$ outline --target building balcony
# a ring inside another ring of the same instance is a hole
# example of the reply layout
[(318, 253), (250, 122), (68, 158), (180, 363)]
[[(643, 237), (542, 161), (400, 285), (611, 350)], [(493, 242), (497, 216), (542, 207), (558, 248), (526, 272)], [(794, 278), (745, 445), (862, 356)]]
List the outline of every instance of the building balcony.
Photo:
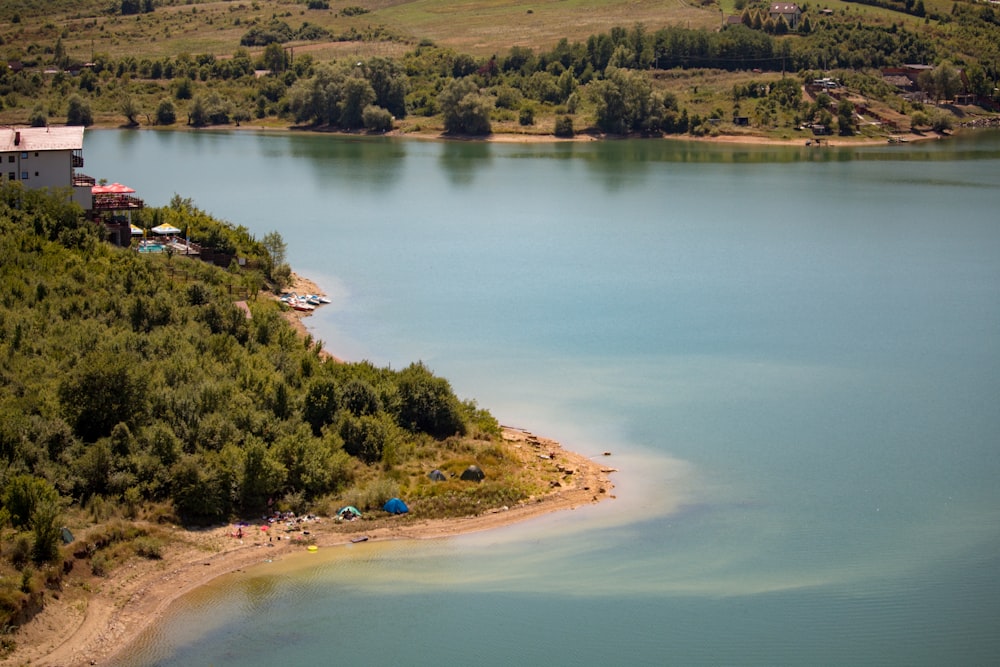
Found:
[(73, 173), (72, 178), (72, 183), (73, 187), (93, 187), (96, 183), (96, 178), (82, 174)]
[(72, 151), (71, 166), (74, 168), (82, 168), (84, 165), (84, 159), (81, 151)]
[(119, 211), (138, 210), (144, 208), (144, 203), (142, 199), (127, 194), (108, 193), (104, 194), (94, 194), (93, 200), (92, 210), (96, 212), (105, 211)]

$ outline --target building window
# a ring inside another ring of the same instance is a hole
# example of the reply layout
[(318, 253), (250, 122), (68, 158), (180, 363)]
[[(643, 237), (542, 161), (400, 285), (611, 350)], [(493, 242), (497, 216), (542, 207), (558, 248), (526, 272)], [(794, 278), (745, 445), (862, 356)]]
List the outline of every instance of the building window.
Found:
[(16, 172), (9, 172), (8, 177), (9, 180), (12, 181), (16, 180)]
[(38, 157), (40, 153), (36, 152), (34, 153), (34, 157)]
[(11, 163), (15, 162), (15, 156), (13, 155), (9, 155), (8, 158), (8, 162)]
[(34, 174), (34, 175), (36, 178), (39, 177), (39, 172), (36, 171)]
[(27, 152), (22, 152), (21, 154), (21, 158), (23, 159), (27, 159), (28, 157), (28, 156)]
[(21, 174), (21, 179), (23, 180), (27, 180), (29, 177), (29, 173), (26, 171), (22, 171)]

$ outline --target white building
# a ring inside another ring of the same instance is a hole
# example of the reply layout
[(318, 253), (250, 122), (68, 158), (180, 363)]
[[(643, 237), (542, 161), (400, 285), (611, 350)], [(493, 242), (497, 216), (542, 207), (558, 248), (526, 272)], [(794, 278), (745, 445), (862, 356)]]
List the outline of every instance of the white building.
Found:
[(84, 126), (64, 126), (58, 127), (24, 128), (0, 128), (0, 177), (5, 181), (18, 181), (27, 189), (40, 189), (47, 188), (53, 191), (64, 189), (70, 192), (73, 200), (86, 210), (92, 209), (91, 187), (95, 184), (94, 179), (76, 172), (77, 168), (83, 168), (83, 148)]

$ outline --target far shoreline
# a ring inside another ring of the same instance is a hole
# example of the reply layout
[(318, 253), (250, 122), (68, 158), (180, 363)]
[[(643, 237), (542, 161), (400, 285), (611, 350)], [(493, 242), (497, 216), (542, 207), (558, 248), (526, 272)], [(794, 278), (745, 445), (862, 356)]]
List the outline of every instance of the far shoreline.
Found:
[(611, 135), (588, 132), (580, 132), (571, 137), (558, 137), (553, 134), (505, 132), (497, 132), (486, 135), (452, 135), (437, 131), (409, 131), (404, 127), (385, 132), (350, 131), (327, 127), (276, 125), (260, 125), (249, 123), (238, 125), (217, 125), (198, 127), (177, 124), (169, 126), (138, 125), (134, 126), (108, 123), (95, 123), (85, 129), (100, 130), (171, 132), (245, 132), (265, 134), (282, 134), (287, 133), (362, 139), (373, 138), (409, 139), (421, 141), (462, 142), (470, 143), (525, 144), (610, 142), (633, 140), (638, 141), (673, 141), (712, 144), (791, 147), (809, 145), (820, 148), (864, 147), (944, 140), (991, 127), (959, 127), (947, 133), (906, 131), (878, 137), (827, 135), (814, 135), (801, 132), (798, 136), (787, 138), (772, 137), (760, 134), (726, 134), (695, 136), (688, 134), (666, 134), (658, 136)]

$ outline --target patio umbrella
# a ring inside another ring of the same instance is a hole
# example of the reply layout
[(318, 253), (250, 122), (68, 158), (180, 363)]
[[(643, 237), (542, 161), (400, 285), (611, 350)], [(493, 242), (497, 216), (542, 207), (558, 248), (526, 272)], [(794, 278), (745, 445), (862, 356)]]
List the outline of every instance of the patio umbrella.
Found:
[(136, 192), (133, 188), (116, 182), (109, 185), (98, 185), (92, 186), (92, 194), (130, 194)]
[(152, 228), (152, 231), (157, 234), (164, 235), (168, 235), (179, 234), (181, 230), (168, 224), (162, 224)]
[(134, 225), (130, 225), (131, 233), (131, 235), (136, 236), (143, 235), (144, 231), (143, 229), (133, 224)]

